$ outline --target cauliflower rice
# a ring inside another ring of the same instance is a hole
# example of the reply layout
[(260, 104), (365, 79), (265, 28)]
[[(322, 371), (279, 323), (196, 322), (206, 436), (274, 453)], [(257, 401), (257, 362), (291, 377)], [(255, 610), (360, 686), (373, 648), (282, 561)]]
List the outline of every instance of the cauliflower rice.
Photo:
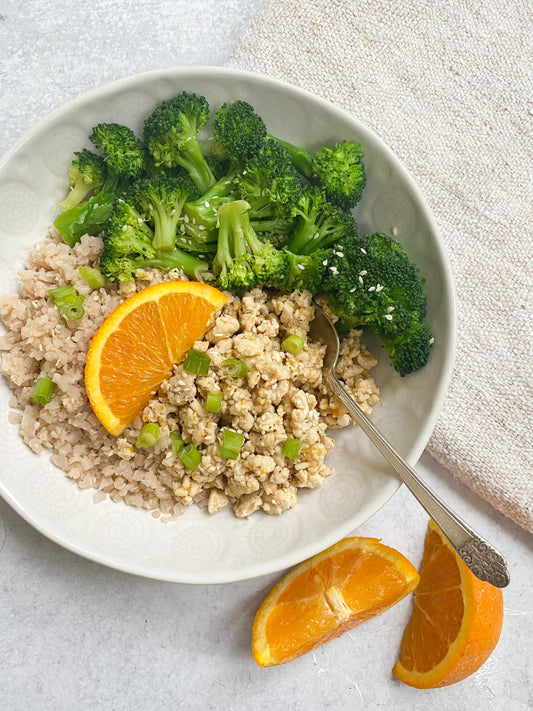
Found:
[[(12, 390), (10, 421), (19, 425), (20, 437), (35, 452), (50, 449), (52, 463), (61, 469), (83, 489), (94, 488), (96, 503), (106, 498), (150, 510), (155, 517), (175, 518), (194, 502), (213, 513), (229, 505), (237, 517), (246, 517), (260, 509), (269, 514), (277, 514), (296, 505), (298, 488), (317, 488), (333, 472), (323, 461), (335, 445), (325, 430), (351, 425), (351, 418), (322, 382), (322, 365), (325, 347), (307, 337), (314, 310), (309, 292), (286, 294), (256, 289), (238, 296), (231, 295), (213, 325), (194, 347), (211, 356), (211, 369), (207, 376), (192, 376), (179, 364), (135, 421), (117, 438), (107, 433), (93, 413), (84, 389), (84, 366), (89, 343), (102, 322), (127, 296), (155, 282), (183, 277), (180, 273), (146, 272), (133, 283), (92, 290), (77, 270), (84, 265), (97, 266), (102, 244), (100, 237), (84, 236), (74, 248), (69, 247), (53, 232), (34, 246), (25, 269), (21, 271), (19, 293), (0, 299), (0, 318), (8, 332), (0, 340), (2, 372)], [(342, 342), (337, 374), (365, 412), (370, 413), (380, 394), (369, 372), (377, 361), (359, 341), (360, 332), (352, 330)], [(48, 297), (48, 289), (68, 283), (85, 296), (85, 314), (80, 321), (65, 321)], [(190, 472), (171, 450), (169, 433), (180, 430), (185, 442), (193, 442), (203, 454), (201, 464)], [(243, 433), (246, 440), (236, 461), (218, 457), (222, 427)], [(43, 407), (32, 403), (34, 383), (41, 376), (51, 377), (56, 385), (51, 402)], [(135, 449), (135, 442), (144, 422), (158, 422), (160, 438), (153, 449)], [(249, 369), (245, 378), (227, 378), (217, 366), (229, 356), (245, 360)], [(304, 337), (305, 347), (297, 356), (281, 351), (281, 341), (291, 333)], [(287, 437), (297, 438), (304, 444), (296, 460), (284, 458), (280, 452)], [(221, 413), (208, 413), (203, 405), (208, 392), (223, 392)]]

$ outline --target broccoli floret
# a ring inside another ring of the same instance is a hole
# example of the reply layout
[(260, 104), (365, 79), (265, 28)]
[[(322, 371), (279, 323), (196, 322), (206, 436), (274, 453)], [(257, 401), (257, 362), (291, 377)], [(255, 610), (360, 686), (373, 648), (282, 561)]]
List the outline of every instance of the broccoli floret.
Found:
[(347, 210), (353, 208), (360, 200), (366, 181), (364, 166), (362, 161), (363, 155), (358, 142), (341, 141), (332, 149), (325, 147), (313, 156), (311, 165), (312, 175), (311, 180), (322, 187), (325, 191), (329, 201)]
[(293, 208), (298, 201), (302, 193), (302, 185), (298, 175), (287, 152), (278, 142), (269, 139), (264, 142), (258, 154), (247, 163), (246, 167), (238, 177), (238, 188), (241, 198), (250, 204), (249, 215), (256, 231), (287, 234), (292, 223), (294, 212)]
[(104, 154), (105, 168), (105, 178), (97, 193), (87, 200), (62, 212), (55, 220), (54, 225), (66, 243), (72, 246), (85, 234), (99, 234), (104, 227), (117, 197), (121, 195), (134, 179), (141, 175), (144, 169), (144, 154), (141, 142), (129, 128), (116, 124), (98, 124), (93, 130), (91, 140)]
[(240, 290), (249, 289), (259, 284), (274, 286), (281, 285), (287, 270), (287, 259), (285, 254), (270, 243), (261, 241), (251, 226), (248, 213), (250, 205), (242, 199), (223, 204), (218, 211), (219, 229), (217, 252), (213, 261), (213, 272), (216, 278), (216, 283), (221, 289)]
[(65, 211), (76, 206), (85, 199), (93, 192), (100, 190), (104, 183), (106, 176), (106, 167), (103, 159), (88, 149), (84, 149), (74, 153), (75, 157), (72, 162), (69, 174), (70, 191), (68, 195), (59, 205), (61, 211)]
[(215, 182), (215, 178), (201, 150), (198, 138), (198, 130), (206, 124), (209, 118), (209, 108), (207, 100), (203, 97), (186, 91), (161, 103), (144, 122), (144, 141), (156, 167), (163, 166), (169, 167), (180, 166), (186, 170), (201, 193), (205, 193)]
[(101, 123), (94, 127), (90, 139), (95, 146), (104, 154), (106, 163), (108, 167), (108, 171), (122, 179), (135, 179), (141, 176), (145, 169), (144, 156), (144, 148), (142, 143), (130, 128), (116, 123)]
[(300, 291), (307, 290), (313, 294), (317, 293), (320, 289), (325, 271), (328, 258), (330, 254), (330, 250), (318, 250), (309, 255), (297, 255), (285, 249), (288, 262), (288, 268), (282, 284), (287, 291), (292, 291), (296, 290)]
[(343, 141), (336, 143), (333, 149), (325, 147), (312, 156), (306, 151), (288, 142), (277, 139), (287, 150), (297, 170), (313, 184), (322, 188), (330, 202), (346, 210), (353, 208), (360, 199), (366, 182), (362, 151), (359, 143), (355, 142)]
[(149, 221), (153, 223), (154, 231), (153, 247), (157, 250), (171, 250), (175, 247), (176, 235), (185, 203), (198, 195), (198, 190), (190, 178), (178, 175), (174, 176), (159, 175), (152, 178), (148, 178), (137, 181), (131, 188), (130, 197), (144, 213)]
[(200, 280), (208, 269), (207, 263), (178, 248), (171, 250), (155, 250), (153, 243), (155, 234), (147, 222), (147, 218), (130, 202), (118, 200), (103, 232), (103, 248), (100, 258), (100, 266), (103, 274), (112, 281), (132, 281), (138, 269), (157, 267), (169, 271), (176, 268), (181, 270), (189, 277)]
[(323, 283), (323, 290), (329, 294), (329, 307), (339, 318), (337, 325), (338, 331), (345, 332), (353, 328), (367, 328), (380, 337), (395, 369), (403, 376), (426, 365), (432, 342), (429, 324), (424, 323), (427, 302), (418, 268), (411, 262), (400, 244), (382, 232), (358, 237), (354, 235), (347, 238), (330, 252)]
[(185, 231), (199, 241), (205, 242), (218, 239), (216, 230), (218, 221), (217, 213), (221, 205), (238, 198), (236, 183), (238, 170), (232, 170), (215, 183), (208, 191), (196, 199), (188, 202), (184, 207), (185, 223)]
[(294, 230), (290, 240), (287, 246), (289, 250), (297, 254), (311, 254), (317, 249), (323, 249), (342, 241), (346, 236), (357, 234), (357, 226), (351, 213), (329, 203), (323, 191), (315, 187), (306, 187), (293, 209), (296, 219)]
[(266, 127), (261, 117), (257, 115), (250, 104), (241, 100), (228, 104), (224, 104), (215, 116), (213, 131), (216, 138), (225, 151), (228, 157), (235, 163), (243, 163), (254, 157), (260, 149), (266, 137)]

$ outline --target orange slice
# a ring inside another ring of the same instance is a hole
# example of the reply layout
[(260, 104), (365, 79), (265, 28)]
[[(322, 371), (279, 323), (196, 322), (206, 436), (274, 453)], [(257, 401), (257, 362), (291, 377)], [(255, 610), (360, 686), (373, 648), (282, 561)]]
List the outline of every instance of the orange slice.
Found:
[(414, 595), (412, 616), (404, 632), (399, 658), (393, 669), (393, 673), (406, 684), (418, 688), (431, 688), (444, 686), (461, 681), (476, 671), (492, 653), (499, 639), (503, 620), (503, 599), (502, 590), (477, 579), (463, 562), (435, 524), (430, 520), (420, 572), (420, 583)]
[(310, 651), (361, 623), (383, 612), (398, 602), (415, 588), (419, 579), (416, 569), (402, 554), (373, 538), (352, 537), (344, 539), (317, 555), (299, 564), (276, 585), (263, 602), (255, 618), (252, 635), (252, 653), (258, 665), (264, 667), (286, 663)]
[(124, 429), (143, 409), (164, 379), (170, 376), (174, 364), (180, 361), (189, 348), (202, 336), (227, 298), (223, 293), (205, 283), (175, 280), (157, 284), (140, 291), (127, 299), (108, 316), (95, 334), (88, 351), (85, 369), (85, 385), (89, 400), (96, 415), (102, 424), (111, 434), (118, 436)]

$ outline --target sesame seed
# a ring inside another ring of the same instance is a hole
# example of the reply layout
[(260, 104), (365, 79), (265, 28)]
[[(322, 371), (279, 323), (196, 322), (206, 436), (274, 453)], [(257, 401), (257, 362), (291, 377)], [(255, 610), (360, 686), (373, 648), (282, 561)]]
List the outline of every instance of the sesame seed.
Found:
[(246, 175), (248, 171), (246, 169), (242, 171), (242, 175)]
[(386, 320), (391, 321), (393, 318), (392, 314), (386, 314), (385, 317)]
[(340, 258), (343, 258), (344, 256), (343, 252), (337, 251), (333, 253)]
[(379, 292), (385, 288), (382, 285), (378, 284), (376, 286), (376, 291)]
[(225, 180), (227, 181), (224, 181), (227, 186), (228, 183), (229, 185), (231, 181), (229, 180)]
[(186, 213), (184, 216), (184, 221), (185, 223), (189, 223), (189, 217)]
[(300, 270), (304, 270), (305, 269), (305, 265), (303, 264), (299, 264), (297, 265)]
[(356, 287), (354, 287), (349, 290), (350, 293), (354, 293), (356, 291)]
[(435, 339), (434, 337), (433, 337), (429, 339), (429, 344), (432, 345), (434, 343)]
[(140, 217), (138, 217), (137, 220), (138, 224), (142, 224), (143, 223), (143, 219)]
[(317, 231), (313, 236), (313, 239), (318, 239), (320, 235), (319, 234)]
[(327, 266), (328, 262), (328, 260), (326, 259), (321, 263), (325, 266)]
[(176, 209), (172, 209), (170, 214), (172, 215), (170, 216), (174, 216), (176, 213)]
[(366, 254), (367, 254), (367, 252), (364, 248), (360, 248), (361, 253)]
[(152, 204), (148, 204), (150, 205), (148, 206), (150, 211), (154, 211), (152, 210), (154, 209)]
[(123, 225), (122, 227), (122, 231), (125, 232), (127, 229), (127, 225)]
[(395, 307), (393, 306), (388, 306), (387, 308), (387, 312), (389, 312), (389, 313), (393, 311), (394, 311)]
[(180, 238), (180, 240), (183, 244), (187, 244), (188, 242), (189, 241), (185, 238)]
[(204, 204), (205, 207), (208, 208), (210, 207), (210, 203), (207, 201), (205, 201)]
[(376, 290), (376, 287), (374, 286), (372, 286), (367, 289), (369, 290), (367, 291), (372, 292)]
[(363, 285), (364, 281), (363, 278), (360, 276), (359, 275), (358, 279), (361, 285), (362, 283)]
[(363, 270), (361, 271), (360, 271), (359, 275), (361, 276), (365, 276), (367, 274), (367, 270)]
[(185, 225), (182, 223), (179, 228), (181, 233), (184, 234), (185, 232)]
[(192, 224), (195, 225), (196, 225), (196, 220), (193, 216), (192, 220)]
[(394, 237), (397, 236), (398, 232), (398, 230), (396, 226), (392, 227), (391, 232)]

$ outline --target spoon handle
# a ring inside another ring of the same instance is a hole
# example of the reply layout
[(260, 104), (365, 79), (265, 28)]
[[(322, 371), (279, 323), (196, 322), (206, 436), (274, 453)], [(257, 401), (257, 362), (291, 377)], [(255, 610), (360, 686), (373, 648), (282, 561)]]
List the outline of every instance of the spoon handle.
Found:
[(476, 577), (497, 587), (506, 587), (510, 581), (506, 562), (502, 555), (486, 541), (471, 529), (434, 493), (423, 482), (412, 467), (405, 462), (375, 427), (340, 383), (332, 372), (328, 372), (326, 376), (328, 384), (359, 426), (393, 468), (399, 477), (442, 531), (465, 563)]

